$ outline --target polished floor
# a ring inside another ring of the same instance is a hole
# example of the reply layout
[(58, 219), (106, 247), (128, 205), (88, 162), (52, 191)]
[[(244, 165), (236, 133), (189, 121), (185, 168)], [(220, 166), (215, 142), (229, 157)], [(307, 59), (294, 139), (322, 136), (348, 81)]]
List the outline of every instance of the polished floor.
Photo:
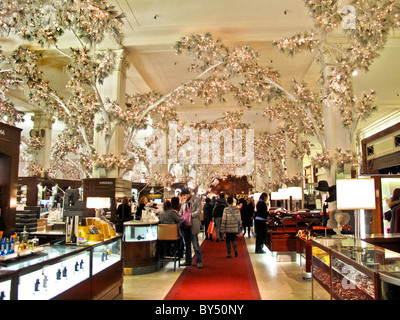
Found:
[[(296, 261), (294, 256), (278, 255), (268, 252), (265, 254), (254, 254), (255, 240), (254, 236), (250, 238), (246, 236), (245, 239), (262, 300), (311, 300), (311, 280), (303, 278), (302, 270)], [(172, 263), (169, 263), (160, 270), (153, 273), (142, 275), (124, 275), (124, 287), (123, 300), (163, 300), (183, 270), (183, 267), (174, 272)]]

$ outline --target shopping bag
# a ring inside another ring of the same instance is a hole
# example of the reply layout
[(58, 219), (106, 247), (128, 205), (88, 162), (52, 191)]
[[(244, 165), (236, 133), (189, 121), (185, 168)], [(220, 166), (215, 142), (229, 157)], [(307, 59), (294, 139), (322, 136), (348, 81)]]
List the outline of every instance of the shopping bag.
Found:
[(212, 234), (213, 234), (215, 225), (213, 221), (212, 220), (209, 224), (207, 231), (207, 233)]

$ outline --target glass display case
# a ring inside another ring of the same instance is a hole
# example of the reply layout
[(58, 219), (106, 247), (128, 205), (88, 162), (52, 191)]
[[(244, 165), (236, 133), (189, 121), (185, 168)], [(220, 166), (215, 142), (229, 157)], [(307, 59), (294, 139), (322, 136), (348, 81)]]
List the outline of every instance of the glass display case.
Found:
[(124, 222), (124, 240), (123, 249), (124, 255), (123, 262), (125, 274), (144, 274), (157, 271), (157, 251), (158, 229), (158, 221), (143, 221), (132, 220)]
[[(99, 274), (103, 278), (108, 278), (107, 270), (112, 270), (113, 276), (116, 274), (120, 276), (121, 289), (122, 287), (122, 236), (119, 235), (115, 237), (103, 242), (85, 244), (85, 245), (50, 245), (43, 246), (43, 250), (22, 258), (2, 262), (0, 268), (0, 294), (4, 290), (3, 299), (20, 300), (79, 299), (92, 299), (92, 280), (95, 275)], [(113, 265), (120, 269), (120, 273), (115, 273), (116, 269)], [(2, 277), (2, 273), (7, 274)], [(102, 289), (107, 291), (107, 287)], [(101, 282), (98, 286), (102, 286)]]
[(93, 275), (98, 274), (98, 273), (116, 263), (121, 261), (122, 257), (121, 245), (121, 241), (111, 241), (94, 247), (93, 250), (93, 272), (92, 270)]
[[(76, 253), (52, 264), (38, 264), (37, 268), (31, 270), (25, 274), (20, 274), (19, 279), (17, 300), (50, 300), (77, 285), (83, 281), (89, 279), (90, 275), (90, 251), (86, 250), (80, 253), (79, 253), (78, 249)], [(64, 248), (59, 248), (62, 252)]]
[(330, 276), (330, 257), (329, 253), (317, 245), (313, 245), (312, 248), (312, 296), (314, 300), (330, 300), (330, 289), (331, 285)]
[(9, 272), (0, 272), (0, 300), (10, 300), (11, 298), (11, 291), (12, 277)]
[(145, 223), (137, 221), (129, 221), (124, 223), (124, 240), (125, 242), (148, 241), (152, 241), (157, 240), (157, 223)]
[[(400, 254), (362, 241), (355, 247), (353, 238), (341, 239), (320, 239), (316, 238), (311, 241), (313, 246), (312, 291), (313, 299), (319, 299), (323, 298), (327, 299), (348, 300), (376, 300), (384, 298), (385, 291), (383, 287), (382, 279), (382, 275), (389, 277), (400, 274)], [(325, 293), (321, 292), (321, 288), (325, 290)]]

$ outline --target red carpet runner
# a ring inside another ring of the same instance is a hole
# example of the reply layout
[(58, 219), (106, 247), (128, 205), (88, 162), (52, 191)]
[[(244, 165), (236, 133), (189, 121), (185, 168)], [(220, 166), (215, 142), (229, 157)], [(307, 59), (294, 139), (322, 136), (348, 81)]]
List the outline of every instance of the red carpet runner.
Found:
[(237, 238), (239, 256), (235, 258), (232, 248), (232, 258), (227, 258), (226, 246), (225, 242), (207, 241), (205, 240), (201, 246), (203, 259), (203, 269), (197, 269), (194, 256), (193, 258), (193, 266), (186, 267), (174, 285), (166, 296), (164, 300), (261, 300), (261, 298), (251, 263), (249, 255), (243, 235)]

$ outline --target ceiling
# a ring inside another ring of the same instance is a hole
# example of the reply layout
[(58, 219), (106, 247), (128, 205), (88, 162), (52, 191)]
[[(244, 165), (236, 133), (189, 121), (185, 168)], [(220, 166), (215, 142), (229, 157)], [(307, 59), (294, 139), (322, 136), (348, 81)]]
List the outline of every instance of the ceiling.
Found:
[[(312, 30), (312, 21), (301, 0), (201, 0), (114, 0), (109, 2), (125, 14), (123, 30), (124, 36), (123, 45), (127, 52), (131, 66), (127, 74), (127, 93), (143, 92), (154, 90), (166, 94), (194, 76), (186, 71), (191, 61), (183, 55), (176, 55), (173, 46), (181, 37), (195, 33), (202, 34), (210, 31), (215, 38), (220, 38), (227, 46), (237, 46), (246, 44), (260, 52), (260, 65), (270, 66), (279, 71), (284, 87), (288, 87), (290, 79), (304, 80), (311, 85), (315, 84), (319, 77), (319, 70), (312, 54), (300, 54), (293, 58), (281, 53), (271, 45), (273, 41), (294, 35), (298, 32)], [(365, 123), (361, 123), (361, 129), (370, 124), (398, 113), (400, 108), (400, 38), (399, 33), (392, 35), (388, 44), (381, 56), (372, 66), (369, 73), (354, 77), (354, 89), (359, 93), (375, 89), (377, 93), (378, 112)], [(223, 112), (237, 108), (229, 104), (217, 104), (206, 108), (201, 105), (183, 105), (179, 107), (179, 117), (188, 121), (213, 120), (221, 117)], [(257, 131), (265, 130), (267, 124), (265, 119), (261, 117), (263, 106), (261, 105), (244, 114), (243, 120), (249, 123)], [(43, 63), (49, 76), (59, 80), (59, 85), (63, 85), (63, 80), (60, 76), (62, 62), (59, 57), (52, 55)], [(15, 95), (17, 104), (21, 110), (33, 110), (24, 101), (24, 97)], [(15, 45), (13, 39), (0, 39), (0, 44), (3, 48)], [(333, 35), (332, 41), (344, 42), (344, 38), (340, 32)], [(70, 46), (69, 38), (65, 40), (64, 45)], [(22, 127), (31, 125), (27, 122)]]

